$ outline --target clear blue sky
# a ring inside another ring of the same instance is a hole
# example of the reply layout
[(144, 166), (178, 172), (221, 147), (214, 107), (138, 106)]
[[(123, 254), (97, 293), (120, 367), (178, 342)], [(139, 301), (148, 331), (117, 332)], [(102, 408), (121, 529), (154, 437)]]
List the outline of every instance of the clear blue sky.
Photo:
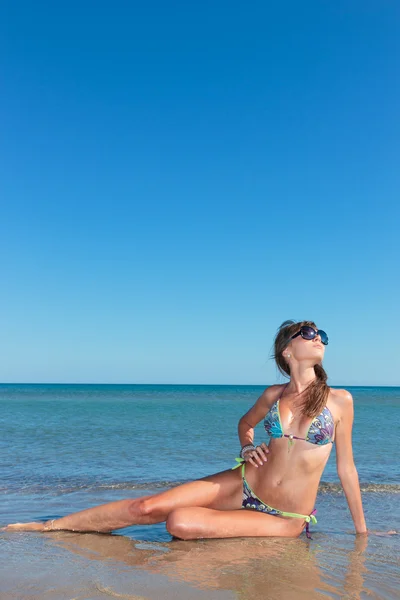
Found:
[(13, 382), (272, 383), (280, 380), (269, 357), (276, 328), (287, 318), (315, 320), (330, 336), (325, 363), (332, 385), (400, 385), (399, 271), (400, 111), (400, 6), (394, 0), (285, 3), (221, 1), (163, 2), (105, 1), (33, 2), (5, 0), (0, 6), (0, 190), (1, 314), (0, 381)]

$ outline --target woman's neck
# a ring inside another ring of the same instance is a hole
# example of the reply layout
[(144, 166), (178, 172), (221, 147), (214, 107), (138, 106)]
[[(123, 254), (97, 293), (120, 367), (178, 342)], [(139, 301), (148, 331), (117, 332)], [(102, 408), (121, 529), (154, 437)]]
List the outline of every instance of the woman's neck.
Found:
[(301, 394), (316, 377), (314, 369), (314, 366), (304, 366), (300, 364), (291, 365), (290, 374), (290, 381), (287, 387), (287, 393)]

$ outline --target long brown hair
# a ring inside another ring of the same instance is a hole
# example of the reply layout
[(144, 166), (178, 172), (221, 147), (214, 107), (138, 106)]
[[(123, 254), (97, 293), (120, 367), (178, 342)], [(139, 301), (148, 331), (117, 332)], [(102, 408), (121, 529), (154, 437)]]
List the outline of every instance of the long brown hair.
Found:
[[(302, 414), (312, 417), (318, 415), (326, 404), (329, 392), (329, 388), (326, 382), (328, 378), (327, 374), (321, 364), (317, 364), (313, 366), (316, 377), (308, 386), (307, 385), (305, 399), (302, 403)], [(282, 353), (290, 342), (292, 336), (299, 332), (302, 326), (310, 326), (317, 329), (315, 323), (311, 321), (302, 321), (298, 322), (291, 320), (287, 320), (281, 324), (277, 332), (274, 342), (274, 352), (273, 356), (280, 372), (285, 376), (290, 376), (290, 367), (283, 357)]]

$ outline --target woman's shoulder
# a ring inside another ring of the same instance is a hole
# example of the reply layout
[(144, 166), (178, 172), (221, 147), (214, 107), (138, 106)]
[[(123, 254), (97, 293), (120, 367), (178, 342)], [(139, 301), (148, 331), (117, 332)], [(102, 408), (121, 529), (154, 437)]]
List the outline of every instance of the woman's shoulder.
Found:
[(332, 404), (335, 408), (337, 413), (341, 414), (346, 413), (353, 410), (353, 399), (352, 395), (348, 390), (344, 389), (339, 389), (329, 387), (329, 399)]
[(329, 389), (332, 397), (333, 398), (340, 403), (348, 404), (352, 402), (353, 400), (352, 394), (347, 390), (345, 389), (339, 389), (330, 387)]
[(286, 384), (274, 384), (265, 388), (263, 392), (259, 398), (259, 402), (264, 403), (266, 408), (270, 407), (275, 401), (279, 399)]
[(272, 400), (273, 402), (280, 398), (281, 395), (283, 391), (287, 384), (285, 383), (283, 384), (275, 384), (271, 385), (265, 389), (265, 394), (267, 399), (271, 401)]

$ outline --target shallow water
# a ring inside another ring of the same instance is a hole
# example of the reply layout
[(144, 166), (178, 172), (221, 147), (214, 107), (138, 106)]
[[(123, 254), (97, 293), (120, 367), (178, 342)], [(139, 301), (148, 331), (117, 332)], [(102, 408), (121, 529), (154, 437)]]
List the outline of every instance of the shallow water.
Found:
[[(229, 468), (238, 452), (237, 421), (256, 399), (263, 388), (239, 386), (4, 386), (0, 387), (1, 464), (0, 495), (0, 523), (52, 518), (108, 501), (160, 491), (177, 483)], [(334, 450), (323, 475), (317, 501), (318, 525), (312, 527), (314, 540), (298, 539), (208, 540), (193, 542), (172, 541), (163, 524), (149, 527), (132, 527), (113, 535), (77, 534), (62, 532), (48, 534), (0, 533), (0, 598), (173, 598), (315, 598), (395, 598), (400, 585), (397, 561), (400, 554), (399, 536), (355, 537), (347, 504), (335, 471)], [(368, 527), (374, 530), (400, 529), (400, 497), (399, 456), (396, 424), (400, 414), (400, 388), (349, 388), (355, 400), (354, 452), (363, 492), (363, 501)], [(256, 434), (257, 442), (265, 438), (260, 426)]]
[(163, 542), (147, 541), (145, 533), (137, 539), (119, 535), (77, 534), (65, 532), (50, 534), (6, 534), (0, 545), (1, 598), (13, 600), (24, 598), (78, 599), (114, 597), (121, 598), (172, 598), (176, 600), (191, 598), (239, 598), (243, 600), (327, 598), (397, 598), (399, 585), (398, 562), (399, 543), (397, 538), (359, 537), (348, 534), (318, 534), (311, 543), (305, 539), (276, 539), (204, 540), (192, 542), (175, 541)]

